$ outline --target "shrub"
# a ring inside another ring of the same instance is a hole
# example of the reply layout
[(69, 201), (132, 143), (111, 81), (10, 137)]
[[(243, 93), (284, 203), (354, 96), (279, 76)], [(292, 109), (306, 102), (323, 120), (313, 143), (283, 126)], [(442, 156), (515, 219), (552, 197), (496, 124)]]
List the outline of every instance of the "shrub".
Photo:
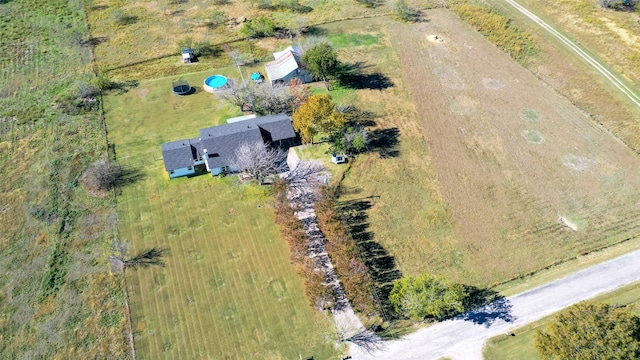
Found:
[(210, 26), (211, 28), (215, 28), (226, 23), (229, 19), (227, 13), (221, 10), (215, 10), (212, 14), (210, 18)]
[(120, 179), (122, 171), (118, 164), (113, 161), (105, 159), (100, 159), (88, 168), (84, 176), (86, 185), (90, 190), (99, 191), (109, 190), (115, 187)]
[(271, 36), (275, 34), (275, 24), (272, 19), (262, 16), (254, 19), (245, 23), (243, 27), (240, 31), (242, 35), (249, 37), (266, 37)]
[(407, 318), (414, 320), (421, 320), (428, 316), (440, 319), (453, 314), (464, 312), (464, 304), (469, 295), (465, 288), (460, 284), (451, 284), (443, 278), (433, 276), (425, 274), (415, 277), (406, 277), (395, 281), (391, 292), (389, 296), (389, 300), (397, 313)]
[(527, 57), (537, 53), (538, 50), (533, 41), (530, 34), (516, 26), (513, 21), (495, 9), (486, 5), (474, 4), (461, 0), (449, 0), (449, 7), (462, 19), (467, 22), (501, 49), (506, 52), (514, 59), (520, 61), (524, 61)]
[(554, 320), (547, 325), (546, 333), (540, 330), (536, 331), (535, 339), (536, 347), (542, 359), (574, 360), (591, 359), (638, 359), (640, 355), (640, 319), (628, 309), (615, 307), (605, 304), (580, 303), (570, 307), (556, 316)]
[(420, 10), (414, 8), (408, 5), (405, 0), (397, 0), (394, 5), (393, 10), (393, 16), (399, 20), (407, 22), (416, 22), (420, 20), (421, 13)]

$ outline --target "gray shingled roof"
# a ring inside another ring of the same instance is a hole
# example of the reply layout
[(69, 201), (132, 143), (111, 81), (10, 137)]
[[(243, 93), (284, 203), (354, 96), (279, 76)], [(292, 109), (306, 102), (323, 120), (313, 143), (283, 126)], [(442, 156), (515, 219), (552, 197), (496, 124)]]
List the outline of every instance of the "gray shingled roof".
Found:
[(291, 119), (288, 115), (284, 114), (269, 115), (254, 119), (255, 123), (261, 128), (267, 131), (270, 135), (270, 141), (275, 141), (292, 138), (296, 137), (293, 127), (291, 123)]
[(197, 159), (200, 145), (199, 139), (186, 139), (162, 144), (162, 151), (166, 170), (169, 171), (190, 166), (193, 166), (194, 159)]
[(201, 129), (199, 139), (186, 139), (163, 144), (162, 148), (165, 165), (167, 171), (194, 165), (193, 162), (204, 154), (205, 148), (209, 155), (208, 164), (210, 168), (228, 166), (231, 162), (239, 145), (259, 141), (275, 141), (292, 138), (296, 136), (289, 116), (285, 114), (277, 114)]
[(207, 162), (210, 168), (215, 168), (229, 165), (234, 158), (237, 147), (243, 143), (251, 143), (259, 141), (263, 141), (258, 126), (247, 121), (246, 121), (202, 129), (200, 132), (203, 152), (206, 149), (209, 155)]

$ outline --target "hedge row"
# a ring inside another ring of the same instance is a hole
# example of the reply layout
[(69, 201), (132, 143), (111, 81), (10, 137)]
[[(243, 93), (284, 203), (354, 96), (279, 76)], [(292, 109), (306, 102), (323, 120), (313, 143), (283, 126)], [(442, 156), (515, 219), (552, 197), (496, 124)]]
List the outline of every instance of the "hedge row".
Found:
[(276, 214), (276, 222), (279, 226), (281, 235), (288, 242), (290, 249), (290, 256), (291, 262), (295, 265), (299, 275), (303, 277), (305, 282), (305, 292), (309, 299), (312, 306), (319, 309), (331, 309), (335, 303), (335, 294), (332, 288), (325, 283), (327, 279), (326, 274), (321, 271), (315, 260), (309, 257), (309, 239), (304, 230), (302, 223), (295, 215), (295, 211), (290, 205), (287, 195), (288, 184), (279, 179), (273, 186), (275, 202), (274, 206)]
[(358, 256), (355, 240), (349, 235), (346, 227), (342, 222), (334, 208), (333, 203), (335, 196), (334, 191), (325, 186), (321, 191), (315, 204), (315, 210), (319, 227), (326, 237), (326, 247), (338, 277), (344, 289), (346, 296), (354, 310), (370, 317), (381, 316), (381, 310), (374, 296), (375, 287), (368, 268)]

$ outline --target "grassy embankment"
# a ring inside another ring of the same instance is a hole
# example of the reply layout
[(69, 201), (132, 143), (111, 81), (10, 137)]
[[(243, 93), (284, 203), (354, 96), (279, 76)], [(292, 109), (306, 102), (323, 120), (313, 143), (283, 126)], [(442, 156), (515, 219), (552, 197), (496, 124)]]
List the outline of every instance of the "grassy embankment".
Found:
[(126, 298), (122, 277), (111, 275), (108, 261), (115, 232), (116, 217), (112, 193), (97, 198), (87, 192), (80, 181), (81, 173), (95, 160), (106, 155), (106, 139), (99, 111), (86, 112), (68, 103), (66, 99), (75, 99), (81, 89), (89, 85), (94, 77), (90, 63), (91, 54), (84, 42), (88, 37), (81, 1), (51, 0), (39, 2), (16, 0), (0, 3), (0, 147), (0, 268), (4, 270), (0, 282), (0, 357), (4, 359), (35, 358), (61, 359), (76, 358), (105, 358), (122, 359), (131, 357), (127, 335), (128, 323), (124, 303)]
[[(171, 94), (170, 85), (174, 77), (141, 82), (137, 88), (121, 95), (113, 94), (106, 98), (106, 118), (119, 162), (126, 167), (138, 169), (142, 180), (123, 188), (118, 204), (119, 224), (122, 238), (130, 242), (133, 251), (154, 246), (171, 248), (166, 268), (141, 269), (127, 274), (137, 353), (141, 359), (200, 357), (244, 359), (258, 356), (268, 358), (295, 358), (300, 355), (328, 359), (334, 355), (333, 345), (327, 337), (332, 332), (328, 320), (311, 308), (305, 295), (303, 282), (290, 263), (288, 245), (279, 236), (268, 188), (238, 183), (236, 177), (211, 177), (206, 175), (169, 181), (163, 165), (160, 147), (163, 142), (197, 136), (200, 128), (223, 123), (225, 119), (238, 114), (237, 109), (202, 91), (182, 98)], [(196, 73), (183, 77), (197, 85), (207, 73)], [(214, 71), (230, 76), (238, 70), (232, 67)]]

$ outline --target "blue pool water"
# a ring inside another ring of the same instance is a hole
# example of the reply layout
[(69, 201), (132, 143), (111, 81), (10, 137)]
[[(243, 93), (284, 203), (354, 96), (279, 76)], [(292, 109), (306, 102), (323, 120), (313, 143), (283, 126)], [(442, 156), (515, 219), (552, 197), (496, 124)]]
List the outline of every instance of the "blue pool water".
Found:
[(222, 87), (227, 84), (228, 81), (227, 78), (221, 75), (214, 75), (205, 79), (205, 84), (213, 88), (218, 88)]
[(255, 72), (251, 74), (251, 79), (255, 81), (260, 80), (261, 78), (261, 74), (259, 72)]

